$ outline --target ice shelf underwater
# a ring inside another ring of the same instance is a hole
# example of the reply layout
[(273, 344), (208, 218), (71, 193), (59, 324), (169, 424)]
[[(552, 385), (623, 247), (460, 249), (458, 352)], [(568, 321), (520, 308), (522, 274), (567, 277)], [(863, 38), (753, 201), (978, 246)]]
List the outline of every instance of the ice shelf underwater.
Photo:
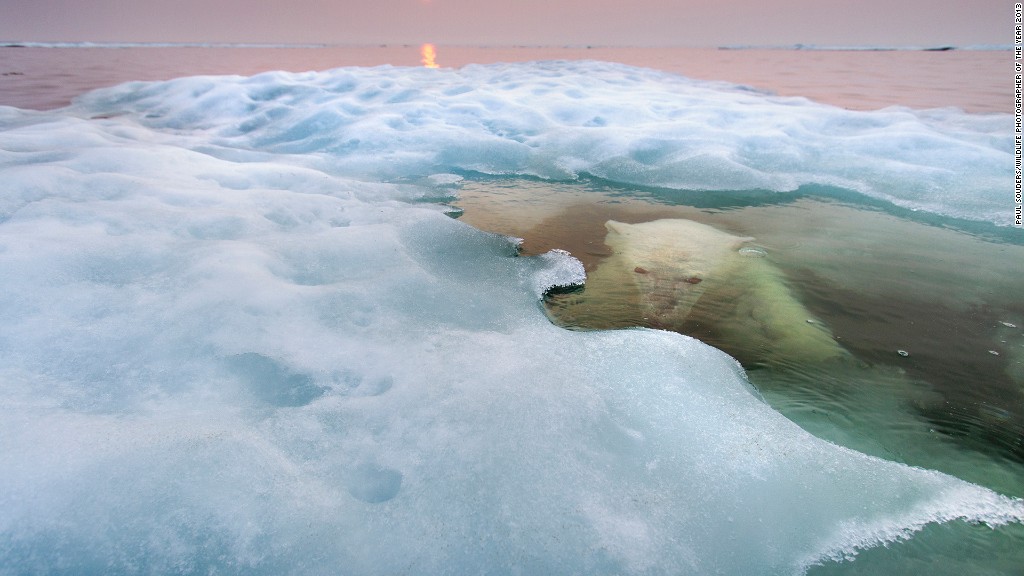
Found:
[(539, 307), (545, 289), (584, 282), (582, 265), (565, 252), (518, 257), (515, 240), (475, 230), (421, 200), (456, 173), (518, 174), (559, 180), (585, 173), (620, 182), (658, 186), (787, 189), (809, 182), (839, 186), (901, 205), (1003, 225), (991, 187), (1004, 185), (1008, 134), (1002, 122), (950, 111), (857, 113), (618, 65), (581, 62), (472, 66), (457, 70), (382, 68), (132, 83), (88, 94), (66, 109), (42, 113), (0, 107), (0, 379), (0, 572), (198, 572), (391, 574), (395, 573), (792, 574), (912, 535), (928, 524), (963, 520), (998, 527), (1024, 521), (1024, 503), (940, 473), (870, 457), (812, 437), (761, 401), (732, 357), (688, 337), (651, 329), (575, 332), (552, 326)]

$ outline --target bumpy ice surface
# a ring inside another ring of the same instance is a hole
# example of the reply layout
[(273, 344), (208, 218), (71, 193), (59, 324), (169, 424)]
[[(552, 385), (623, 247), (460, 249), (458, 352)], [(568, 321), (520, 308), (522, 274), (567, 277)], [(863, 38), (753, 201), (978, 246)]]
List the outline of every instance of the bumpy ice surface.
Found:
[(618, 181), (660, 186), (787, 189), (804, 182), (833, 184), (924, 209), (1001, 223), (993, 189), (1003, 185), (1007, 132), (1000, 121), (948, 111), (856, 113), (623, 67), (594, 63), (551, 63), (441, 70), (381, 68), (128, 84), (90, 94), (68, 109), (45, 113), (0, 109), (0, 573), (62, 572), (427, 573), (517, 573), (784, 574), (909, 535), (928, 523), (963, 519), (995, 525), (1024, 520), (1024, 503), (945, 475), (868, 457), (811, 437), (760, 401), (731, 357), (687, 337), (654, 330), (573, 333), (550, 325), (539, 307), (544, 289), (583, 281), (583, 267), (565, 252), (517, 258), (515, 240), (479, 232), (416, 200), (458, 180), (454, 172), (518, 173), (561, 179), (585, 172)]

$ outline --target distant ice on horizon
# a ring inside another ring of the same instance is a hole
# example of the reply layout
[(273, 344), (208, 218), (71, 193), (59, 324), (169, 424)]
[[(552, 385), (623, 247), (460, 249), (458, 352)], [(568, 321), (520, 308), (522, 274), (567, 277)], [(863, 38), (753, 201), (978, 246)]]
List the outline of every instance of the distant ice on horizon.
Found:
[[(38, 41), (0, 40), (0, 47), (65, 48), (145, 48), (149, 47), (164, 48), (192, 47), (197, 48), (325, 48), (348, 47), (376, 47), (386, 45), (397, 45), (393, 43), (356, 44), (310, 43), (215, 42), (117, 42), (95, 41)], [(792, 44), (729, 44), (718, 46), (719, 49), (736, 50), (782, 50), (891, 51), (981, 50), (1004, 51), (1013, 49), (1013, 44), (981, 44), (959, 45), (950, 44), (918, 45), (881, 44), (877, 45), (852, 44), (848, 45), (821, 45), (796, 43)], [(658, 49), (652, 46), (613, 44), (576, 44), (570, 45), (526, 44), (531, 47), (564, 47), (643, 48)], [(487, 44), (488, 47), (516, 47), (520, 44), (497, 45)]]

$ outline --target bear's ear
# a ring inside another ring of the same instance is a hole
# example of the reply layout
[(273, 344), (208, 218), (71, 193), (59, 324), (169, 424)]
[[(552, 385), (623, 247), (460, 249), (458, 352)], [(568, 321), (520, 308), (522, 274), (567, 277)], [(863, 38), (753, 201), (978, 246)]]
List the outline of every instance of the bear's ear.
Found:
[(605, 223), (605, 227), (608, 232), (612, 232), (618, 234), (622, 234), (626, 225), (626, 224), (613, 220), (609, 220)]

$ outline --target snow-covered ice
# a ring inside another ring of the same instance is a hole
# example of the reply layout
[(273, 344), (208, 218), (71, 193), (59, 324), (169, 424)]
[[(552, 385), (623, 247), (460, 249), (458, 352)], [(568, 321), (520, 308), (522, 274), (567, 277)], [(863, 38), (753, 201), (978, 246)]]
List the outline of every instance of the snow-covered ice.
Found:
[(1009, 189), (1010, 127), (1003, 116), (969, 116), (954, 110), (854, 112), (616, 65), (579, 62), (473, 66), (457, 70), (379, 68), (126, 84), (86, 95), (69, 109), (47, 112), (0, 110), (0, 572), (468, 574), (787, 574), (912, 534), (928, 523), (962, 519), (994, 525), (1024, 521), (1024, 503), (946, 475), (880, 460), (816, 439), (761, 402), (734, 359), (689, 337), (649, 329), (575, 333), (551, 325), (540, 307), (544, 289), (583, 282), (583, 267), (566, 252), (518, 257), (517, 240), (477, 231), (420, 199), (458, 183), (458, 173), (521, 174), (564, 180), (584, 173), (619, 182), (681, 188), (790, 190), (805, 183), (837, 186), (917, 209), (1004, 225), (1002, 189)]

